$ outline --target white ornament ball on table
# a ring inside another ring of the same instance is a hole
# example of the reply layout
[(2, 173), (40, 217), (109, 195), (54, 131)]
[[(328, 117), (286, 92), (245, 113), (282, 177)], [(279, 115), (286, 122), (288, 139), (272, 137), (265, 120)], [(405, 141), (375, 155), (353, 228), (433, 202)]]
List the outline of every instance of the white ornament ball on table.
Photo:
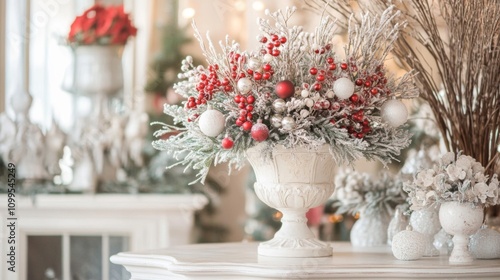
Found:
[(282, 126), (281, 122), (282, 124), (283, 117), (280, 115), (276, 114), (272, 116), (270, 121), (272, 126), (276, 128), (280, 128)]
[(225, 120), (224, 115), (220, 112), (216, 110), (209, 108), (199, 117), (199, 126), (201, 131), (207, 136), (211, 137), (215, 137), (219, 135), (224, 130), (225, 124)]
[(280, 113), (284, 112), (286, 109), (286, 102), (282, 99), (276, 99), (275, 101), (274, 99), (272, 106), (275, 111), (275, 112)]
[(340, 99), (346, 99), (350, 97), (354, 93), (354, 89), (355, 85), (354, 84), (350, 79), (344, 77), (336, 80), (333, 85), (333, 90), (335, 95)]
[(251, 90), (253, 82), (248, 78), (242, 78), (238, 80), (237, 84), (237, 88), (240, 93), (245, 94), (249, 92)]
[(383, 120), (390, 125), (394, 127), (398, 127), (402, 125), (407, 122), (408, 116), (408, 111), (404, 103), (396, 99), (391, 99), (393, 100), (389, 100), (382, 105), (381, 111), (381, 115)]
[(289, 116), (285, 116), (287, 117), (284, 117), (281, 123), (283, 128), (283, 129), (288, 130), (293, 130), (295, 128), (296, 124), (296, 123), (293, 117)]
[(490, 228), (480, 228), (477, 233), (470, 237), (469, 249), (474, 258), (479, 259), (493, 259), (500, 258), (500, 232)]
[(402, 231), (398, 233), (393, 237), (391, 247), (394, 257), (400, 260), (408, 261), (411, 260), (416, 260), (422, 257), (424, 253), (426, 245), (425, 239), (424, 235), (418, 232), (408, 229)]

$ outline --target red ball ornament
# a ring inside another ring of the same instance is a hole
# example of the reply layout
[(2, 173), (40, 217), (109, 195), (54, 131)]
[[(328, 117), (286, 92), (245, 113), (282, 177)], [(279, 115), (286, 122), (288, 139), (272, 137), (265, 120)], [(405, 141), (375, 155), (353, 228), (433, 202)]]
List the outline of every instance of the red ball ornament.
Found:
[(234, 142), (232, 138), (228, 136), (226, 136), (222, 141), (221, 145), (223, 148), (227, 150), (232, 148), (234, 146)]
[(283, 80), (283, 81), (278, 82), (275, 87), (275, 91), (277, 96), (283, 99), (289, 98), (289, 97), (293, 96), (293, 95), (295, 91), (295, 87), (293, 83), (291, 81), (287, 80)]
[(251, 121), (247, 121), (242, 124), (242, 128), (246, 131), (250, 131), (253, 125)]
[(261, 122), (263, 121), (259, 119), (257, 124), (254, 125), (251, 129), (251, 136), (255, 141), (260, 142), (264, 141), (268, 138), (269, 134), (269, 130), (267, 126)]
[(309, 69), (309, 71), (311, 75), (316, 75), (318, 72), (317, 68), (313, 67)]

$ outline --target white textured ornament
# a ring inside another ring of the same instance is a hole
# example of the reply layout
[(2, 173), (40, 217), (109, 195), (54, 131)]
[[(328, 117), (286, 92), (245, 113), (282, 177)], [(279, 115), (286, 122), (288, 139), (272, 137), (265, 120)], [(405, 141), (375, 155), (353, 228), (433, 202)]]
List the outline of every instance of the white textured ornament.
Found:
[(293, 130), (295, 128), (296, 124), (295, 120), (290, 116), (286, 116), (288, 117), (284, 117), (281, 124), (282, 124), (283, 129), (288, 130)]
[(425, 257), (435, 256), (439, 255), (439, 251), (435, 248), (433, 244), (434, 240), (434, 235), (438, 233), (441, 228), (438, 211), (438, 206), (428, 206), (428, 207), (418, 210), (413, 211), (410, 217), (410, 224), (414, 231), (422, 233), (426, 241), (426, 244), (424, 254)]
[(281, 122), (282, 124), (283, 117), (281, 115), (277, 114), (276, 114), (272, 116), (270, 122), (271, 120), (271, 125), (276, 128), (280, 128), (282, 126)]
[(275, 112), (280, 113), (284, 112), (286, 109), (286, 102), (282, 99), (276, 99), (275, 101), (274, 99), (272, 106), (275, 111)]
[(408, 112), (406, 106), (400, 101), (396, 99), (391, 99), (393, 100), (389, 100), (382, 105), (381, 111), (381, 115), (383, 120), (390, 125), (394, 127), (399, 127), (407, 121), (408, 117)]
[(308, 117), (310, 113), (309, 110), (304, 109), (303, 108), (300, 112), (301, 117), (304, 118)]
[(238, 80), (237, 84), (237, 88), (242, 94), (246, 94), (251, 90), (252, 86), (252, 81), (248, 78), (242, 78)]
[(225, 125), (225, 119), (222, 113), (213, 109), (209, 109), (200, 115), (199, 122), (199, 126), (201, 131), (206, 135), (210, 137), (215, 137), (219, 135), (224, 129)]
[(333, 86), (333, 90), (336, 96), (340, 99), (346, 99), (350, 97), (354, 92), (354, 84), (350, 79), (346, 78), (342, 77), (344, 78), (340, 78), (335, 81)]
[(304, 89), (304, 90), (301, 91), (301, 95), (303, 98), (307, 98), (309, 96), (310, 92), (309, 91)]
[(472, 255), (476, 259), (493, 259), (500, 258), (500, 232), (490, 228), (482, 228), (470, 238), (469, 249)]
[(425, 250), (425, 246), (426, 242), (424, 237), (421, 233), (414, 231), (409, 230), (405, 230), (396, 234), (393, 239), (391, 248), (395, 259), (407, 261), (420, 259), (423, 255)]

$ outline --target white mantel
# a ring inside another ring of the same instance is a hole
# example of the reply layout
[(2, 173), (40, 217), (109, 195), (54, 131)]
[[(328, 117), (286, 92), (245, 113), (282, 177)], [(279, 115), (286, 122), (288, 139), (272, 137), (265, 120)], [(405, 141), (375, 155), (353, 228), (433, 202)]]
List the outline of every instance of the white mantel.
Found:
[(201, 244), (179, 246), (146, 252), (133, 252), (121, 253), (110, 258), (113, 263), (123, 265), (132, 275), (131, 280), (170, 280), (181, 279), (185, 280), (198, 279), (235, 279), (242, 280), (253, 279), (257, 280), (268, 279), (414, 279), (422, 278), (433, 279), (500, 279), (500, 260), (477, 260), (469, 265), (449, 265), (447, 256), (429, 257), (414, 261), (399, 261), (393, 257), (389, 247), (358, 249), (352, 248), (349, 242), (333, 243), (333, 256), (321, 258), (289, 258), (267, 257), (257, 255), (257, 243), (235, 243)]
[[(79, 194), (63, 195), (42, 194), (32, 197), (16, 196), (17, 236), (17, 261), (19, 272), (15, 278), (10, 274), (6, 274), (4, 253), (2, 254), (0, 266), (0, 279), (26, 279), (26, 273), (27, 235), (96, 235), (107, 236), (116, 235), (127, 236), (130, 241), (130, 250), (144, 250), (175, 245), (187, 244), (191, 242), (191, 234), (194, 221), (194, 211), (201, 209), (208, 202), (206, 196), (187, 194), (101, 194), (87, 195)], [(2, 252), (7, 244), (5, 240), (7, 216), (7, 195), (0, 195), (0, 236)], [(69, 270), (64, 273), (69, 278)]]

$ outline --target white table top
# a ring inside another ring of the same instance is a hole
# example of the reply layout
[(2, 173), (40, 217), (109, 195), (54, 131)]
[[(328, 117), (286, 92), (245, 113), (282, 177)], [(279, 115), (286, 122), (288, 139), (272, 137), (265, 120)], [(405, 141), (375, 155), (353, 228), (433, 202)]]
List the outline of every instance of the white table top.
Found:
[(123, 265), (131, 272), (133, 280), (182, 279), (312, 279), (371, 279), (376, 278), (391, 279), (440, 278), (489, 279), (500, 279), (500, 259), (490, 260), (476, 260), (470, 265), (449, 265), (447, 256), (429, 257), (414, 261), (399, 261), (393, 257), (389, 247), (354, 249), (349, 243), (343, 243), (333, 243), (333, 257), (321, 258), (286, 258), (266, 257), (257, 255), (257, 243), (229, 243), (185, 245), (159, 250), (144, 252), (134, 252), (120, 253), (110, 258), (113, 263)]

